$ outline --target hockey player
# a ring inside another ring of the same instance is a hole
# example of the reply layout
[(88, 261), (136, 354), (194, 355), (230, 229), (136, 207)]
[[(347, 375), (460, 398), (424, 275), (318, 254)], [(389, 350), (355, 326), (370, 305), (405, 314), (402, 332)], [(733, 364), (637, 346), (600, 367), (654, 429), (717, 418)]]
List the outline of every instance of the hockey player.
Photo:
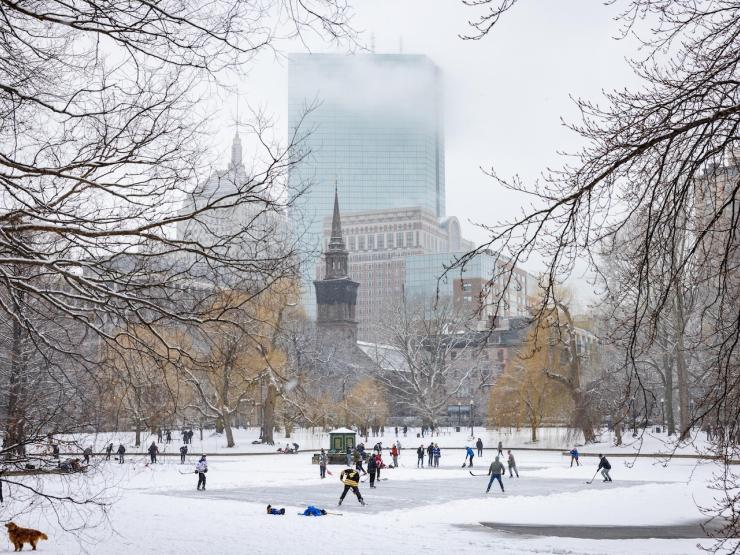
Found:
[(488, 474), (491, 476), (486, 492), (489, 493), (491, 487), (494, 481), (498, 480), (502, 492), (504, 492), (504, 488), (501, 476), (505, 473), (505, 469), (503, 465), (499, 460), (499, 456), (496, 456), (494, 462), (490, 465)]
[(609, 474), (610, 469), (611, 471), (611, 465), (604, 455), (599, 454), (600, 461), (597, 470), (601, 470), (601, 473), (604, 478), (603, 482), (611, 482), (612, 480)]
[(360, 480), (360, 476), (357, 470), (352, 468), (345, 468), (340, 475), (340, 479), (344, 485), (344, 489), (339, 499), (338, 505), (341, 505), (348, 491), (351, 489), (356, 496), (361, 505), (366, 505), (359, 490), (358, 485)]
[(203, 454), (199, 460), (196, 465), (195, 472), (198, 476), (197, 490), (205, 490), (206, 482), (206, 473), (208, 472), (208, 468), (205, 454)]

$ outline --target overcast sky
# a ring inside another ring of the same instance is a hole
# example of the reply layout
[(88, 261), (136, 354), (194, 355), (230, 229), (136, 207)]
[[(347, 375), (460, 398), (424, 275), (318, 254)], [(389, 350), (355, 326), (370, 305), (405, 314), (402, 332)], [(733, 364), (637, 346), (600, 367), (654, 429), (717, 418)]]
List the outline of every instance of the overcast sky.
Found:
[[(494, 223), (518, 213), (525, 199), (499, 188), (478, 169), (493, 165), (501, 176), (517, 175), (534, 180), (545, 167), (562, 164), (557, 151), (576, 151), (580, 139), (561, 125), (561, 118), (576, 122), (578, 117), (570, 95), (598, 100), (602, 90), (635, 85), (636, 80), (624, 58), (636, 54), (635, 40), (617, 40), (616, 8), (593, 0), (523, 0), (503, 18), (494, 32), (482, 41), (462, 41), (457, 35), (467, 31), (466, 21), (477, 13), (456, 0), (355, 0), (354, 26), (364, 31), (364, 42), (369, 45), (373, 36), (376, 53), (400, 51), (428, 55), (444, 72), (445, 95), (447, 214), (459, 216), (465, 236), (479, 243), (485, 239), (485, 232), (475, 226), (475, 222)], [(263, 55), (240, 84), (240, 104), (264, 107), (276, 117), (278, 129), (287, 132), (287, 61)], [(236, 99), (224, 99), (222, 130), (214, 136), (214, 148), (222, 148), (226, 158), (233, 130)], [(338, 50), (325, 46), (315, 51), (326, 52)], [(301, 52), (298, 44), (287, 49)]]

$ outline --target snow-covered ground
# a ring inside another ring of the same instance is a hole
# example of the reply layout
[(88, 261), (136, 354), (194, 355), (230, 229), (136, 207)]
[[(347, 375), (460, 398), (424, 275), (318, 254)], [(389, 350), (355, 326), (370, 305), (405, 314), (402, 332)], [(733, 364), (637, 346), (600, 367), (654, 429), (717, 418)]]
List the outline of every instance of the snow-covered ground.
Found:
[[(97, 460), (95, 470), (85, 475), (43, 478), (54, 488), (54, 480), (72, 480), (72, 487), (96, 487), (115, 500), (104, 519), (99, 522), (97, 509), (61, 514), (40, 510), (14, 518), (19, 525), (41, 528), (51, 539), (40, 544), (39, 552), (65, 554), (82, 552), (114, 554), (147, 553), (199, 554), (264, 553), (407, 553), (422, 550), (463, 553), (684, 553), (697, 552), (697, 543), (710, 544), (706, 539), (599, 540), (510, 534), (483, 526), (481, 522), (526, 524), (663, 526), (691, 523), (703, 519), (697, 505), (710, 506), (713, 492), (706, 486), (716, 463), (694, 459), (674, 459), (665, 467), (663, 458), (612, 458), (614, 483), (585, 483), (593, 477), (597, 459), (585, 456), (581, 467), (569, 468), (569, 459), (556, 451), (515, 450), (521, 478), (505, 478), (505, 494), (494, 485), (490, 494), (485, 493), (488, 478), (471, 476), (461, 465), (463, 452), (445, 446), (462, 446), (469, 435), (452, 433), (433, 438), (442, 446), (441, 469), (417, 469), (413, 451), (402, 452), (401, 468), (384, 470), (377, 490), (360, 485), (368, 505), (362, 508), (350, 492), (341, 509), (335, 506), (342, 487), (338, 479), (342, 466), (329, 466), (334, 475), (322, 481), (308, 451), (297, 455), (217, 456), (210, 459), (207, 492), (195, 492), (194, 455), (184, 467), (174, 457), (146, 467), (143, 455), (130, 456), (124, 465)], [(193, 451), (226, 452), (223, 437), (208, 434), (200, 445), (197, 432)], [(310, 502), (343, 515), (312, 518), (296, 515)], [(293, 438), (302, 448), (329, 443), (321, 436), (302, 431)], [(519, 438), (491, 431), (479, 435), (491, 447), (501, 438), (505, 445), (516, 445)], [(237, 452), (269, 449), (249, 443), (254, 431), (239, 431)], [(61, 531), (60, 519), (68, 529), (84, 519), (96, 525), (82, 535)], [(482, 462), (476, 457), (475, 472), (484, 474), (495, 452), (487, 449)], [(269, 516), (264, 513), (267, 501), (287, 509), (286, 516)], [(2, 507), (3, 522), (13, 514), (13, 498)], [(405, 448), (419, 445), (415, 437), (400, 438)], [(101, 447), (108, 438), (99, 436), (94, 444)], [(563, 447), (551, 437), (553, 447)], [(0, 545), (7, 549), (7, 538)], [(171, 452), (180, 444), (173, 442)]]

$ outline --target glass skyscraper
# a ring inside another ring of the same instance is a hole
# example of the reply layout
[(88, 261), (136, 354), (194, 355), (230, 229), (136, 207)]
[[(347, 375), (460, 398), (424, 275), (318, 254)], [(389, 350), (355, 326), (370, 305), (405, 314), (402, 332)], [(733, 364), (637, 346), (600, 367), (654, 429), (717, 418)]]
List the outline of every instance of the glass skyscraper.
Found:
[(289, 180), (292, 190), (306, 189), (295, 204), (292, 220), (306, 251), (314, 253), (314, 262), (306, 264), (303, 278), (304, 306), (312, 316), (315, 308), (311, 282), (316, 276), (316, 264), (320, 252), (324, 218), (331, 214), (335, 183), (338, 188), (342, 215), (362, 211), (406, 207), (421, 207), (440, 219), (445, 216), (444, 141), (442, 121), (442, 91), (440, 70), (428, 57), (420, 55), (386, 54), (341, 55), (337, 54), (296, 54), (289, 57), (289, 130), (301, 139), (298, 152), (300, 162), (291, 169)]

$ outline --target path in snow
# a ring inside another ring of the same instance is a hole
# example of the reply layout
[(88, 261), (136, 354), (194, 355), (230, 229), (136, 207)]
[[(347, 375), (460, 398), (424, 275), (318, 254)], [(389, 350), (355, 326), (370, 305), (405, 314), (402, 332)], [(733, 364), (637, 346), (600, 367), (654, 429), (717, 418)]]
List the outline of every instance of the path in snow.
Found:
[[(613, 489), (643, 485), (649, 482), (620, 481), (608, 484), (598, 481), (588, 486), (583, 479), (504, 478), (506, 492), (502, 494), (497, 481), (493, 484), (490, 495), (485, 493), (488, 476), (475, 477), (462, 470), (460, 477), (447, 479), (421, 480), (405, 480), (393, 478), (393, 470), (383, 470), (382, 477), (389, 479), (381, 481), (375, 489), (370, 489), (367, 481), (359, 486), (367, 506), (362, 508), (350, 490), (342, 506), (342, 510), (377, 513), (397, 509), (406, 509), (464, 499), (489, 497), (492, 503), (502, 496), (539, 496), (578, 491), (588, 488)], [(282, 506), (304, 506), (310, 504), (331, 509), (335, 507), (343, 487), (339, 481), (337, 471), (334, 477), (329, 477), (321, 483), (302, 486), (280, 486), (246, 487), (200, 491), (190, 490), (176, 490), (163, 493), (171, 496), (252, 502)]]

